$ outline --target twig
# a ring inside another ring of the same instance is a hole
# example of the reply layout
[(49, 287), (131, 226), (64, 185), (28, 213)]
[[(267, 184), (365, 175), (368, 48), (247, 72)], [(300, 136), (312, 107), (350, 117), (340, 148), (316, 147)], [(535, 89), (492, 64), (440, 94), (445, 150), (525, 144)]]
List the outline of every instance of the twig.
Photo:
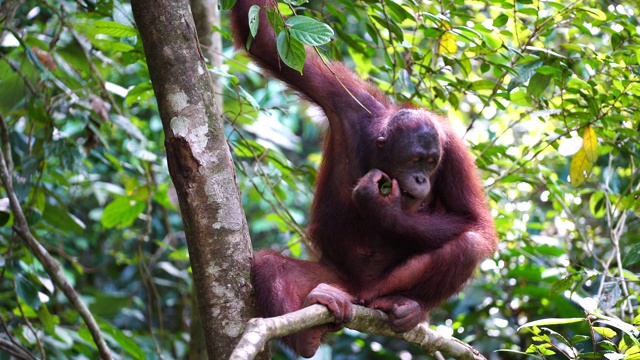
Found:
[(27, 349), (18, 344), (8, 340), (0, 335), (0, 349), (8, 354), (14, 358), (19, 359), (25, 359), (32, 360), (38, 359), (34, 355), (30, 353)]
[[(418, 345), (430, 355), (434, 355), (438, 352), (443, 352), (457, 359), (463, 359), (486, 360), (484, 356), (467, 344), (459, 340), (436, 332), (430, 329), (426, 323), (419, 324), (413, 330), (403, 333), (396, 333), (389, 327), (387, 315), (380, 311), (357, 305), (353, 305), (355, 311), (353, 320), (345, 324), (345, 327), (370, 334), (398, 338)], [(316, 326), (333, 322), (333, 317), (328, 309), (322, 305), (316, 304), (291, 313), (271, 318), (256, 318), (249, 320), (244, 333), (230, 358), (236, 360), (249, 360), (255, 358), (270, 340), (292, 334), (296, 332)]]

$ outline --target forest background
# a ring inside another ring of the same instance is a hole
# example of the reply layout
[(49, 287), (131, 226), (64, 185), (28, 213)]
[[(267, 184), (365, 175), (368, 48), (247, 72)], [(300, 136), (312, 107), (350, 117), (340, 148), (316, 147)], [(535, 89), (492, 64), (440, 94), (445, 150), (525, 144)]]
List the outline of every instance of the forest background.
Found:
[[(320, 51), (330, 58), (342, 61), (398, 102), (409, 101), (449, 117), (469, 146), (480, 169), (501, 241), (496, 255), (482, 263), (471, 286), (431, 314), (431, 327), (470, 343), (489, 358), (545, 357), (639, 359), (640, 213), (640, 113), (640, 15), (635, 2), (506, 0), (478, 1), (447, 1), (337, 0), (281, 3), (281, 14), (307, 16), (329, 25), (332, 34)], [(98, 353), (79, 303), (84, 304), (114, 356), (126, 358), (194, 358), (203, 345), (195, 330), (193, 280), (182, 222), (167, 165), (163, 127), (149, 76), (149, 70), (130, 4), (123, 1), (46, 1), (18, 0), (0, 4), (0, 125), (2, 185), (0, 192), (0, 358), (96, 358)], [(244, 212), (254, 248), (272, 247), (296, 257), (305, 257), (304, 236), (320, 153), (321, 130), (308, 107), (280, 83), (267, 77), (231, 46), (226, 11), (215, 29), (222, 41), (202, 47), (210, 62), (226, 138), (234, 161)], [(319, 356), (338, 358), (423, 358), (422, 351), (405, 342), (348, 331), (330, 338)], [(60, 267), (43, 265), (43, 252), (58, 260)], [(288, 352), (275, 348), (274, 357), (289, 358)], [(72, 298), (58, 276), (79, 296)]]

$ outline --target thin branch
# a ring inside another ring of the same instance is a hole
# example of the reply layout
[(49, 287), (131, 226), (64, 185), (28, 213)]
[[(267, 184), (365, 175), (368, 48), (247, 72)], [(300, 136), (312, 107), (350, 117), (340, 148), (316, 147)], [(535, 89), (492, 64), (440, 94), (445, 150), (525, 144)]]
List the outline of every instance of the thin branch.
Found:
[(38, 359), (34, 355), (30, 353), (27, 349), (18, 344), (11, 341), (1, 336), (0, 337), (0, 350), (7, 353), (14, 358), (19, 359), (24, 359), (33, 360)]
[[(371, 309), (357, 305), (353, 305), (355, 311), (353, 319), (344, 326), (357, 331), (377, 335), (398, 338), (418, 345), (430, 355), (434, 355), (438, 352), (445, 353), (457, 359), (486, 360), (484, 356), (467, 344), (457, 339), (440, 334), (430, 329), (426, 323), (419, 324), (413, 330), (403, 333), (396, 333), (389, 327), (387, 315), (381, 311)], [(256, 318), (249, 320), (244, 333), (230, 358), (236, 360), (249, 360), (254, 358), (265, 346), (271, 340), (285, 336), (316, 326), (333, 322), (333, 317), (328, 309), (322, 305), (316, 304), (297, 311), (277, 317), (267, 318)]]
[[(25, 216), (18, 198), (13, 188), (12, 176), (9, 171), (7, 158), (5, 155), (5, 147), (8, 145), (3, 143), (0, 147), (0, 177), (6, 192), (14, 218), (13, 230), (25, 243), (30, 250), (37, 258), (58, 288), (62, 291), (75, 309), (83, 319), (98, 349), (102, 359), (111, 359), (111, 353), (107, 345), (93, 316), (78, 294), (73, 287), (68, 281), (63, 271), (61, 264), (54, 258), (48, 252), (33, 235), (30, 230)], [(0, 126), (3, 133), (6, 131), (6, 123)], [(4, 142), (4, 135), (0, 139)]]
[[(41, 340), (38, 333), (29, 320), (25, 313), (21, 303), (19, 300), (19, 296), (16, 290), (15, 295), (18, 309), (22, 318), (26, 325), (33, 335), (35, 339), (42, 359), (46, 359), (46, 354)], [(14, 282), (14, 285), (17, 289), (17, 286)]]

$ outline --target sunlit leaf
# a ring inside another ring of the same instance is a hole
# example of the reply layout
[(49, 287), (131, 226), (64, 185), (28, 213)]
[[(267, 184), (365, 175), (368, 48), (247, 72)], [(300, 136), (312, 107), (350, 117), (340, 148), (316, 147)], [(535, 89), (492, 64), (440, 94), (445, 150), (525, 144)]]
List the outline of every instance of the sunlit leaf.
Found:
[(471, 89), (476, 90), (488, 90), (493, 89), (496, 85), (494, 81), (490, 80), (480, 80), (473, 82), (471, 85)]
[(494, 19), (492, 25), (497, 28), (504, 26), (507, 22), (508, 22), (509, 18), (506, 14), (503, 13)]
[(591, 87), (583, 80), (576, 77), (573, 77), (568, 81), (567, 86), (568, 88), (578, 90), (583, 90), (590, 91)]
[(439, 48), (439, 52), (446, 55), (452, 55), (456, 53), (458, 49), (458, 46), (456, 42), (457, 38), (456, 34), (450, 31), (446, 31), (440, 38)]
[(510, 101), (514, 103), (515, 104), (523, 106), (529, 106), (531, 105), (530, 98), (527, 93), (523, 90), (518, 90), (510, 93)]
[(118, 197), (105, 207), (101, 221), (103, 226), (107, 228), (118, 227), (125, 227), (131, 225), (133, 222), (144, 210), (146, 206), (144, 202), (135, 200), (125, 197)]
[(612, 338), (616, 336), (617, 334), (615, 331), (609, 328), (603, 327), (593, 327), (593, 330), (597, 333), (607, 338)]
[(555, 325), (559, 325), (575, 323), (585, 321), (585, 318), (547, 318), (526, 323), (518, 328), (518, 331), (525, 328), (544, 326)]
[(590, 162), (595, 163), (598, 157), (598, 141), (595, 132), (591, 126), (587, 126), (584, 130), (583, 139), (584, 140), (583, 145), (587, 158)]
[(594, 313), (592, 315), (598, 318), (597, 322), (603, 323), (609, 325), (622, 331), (630, 335), (634, 341), (634, 343), (638, 343), (638, 339), (634, 339), (640, 334), (640, 330), (630, 324), (625, 322), (618, 318), (602, 314), (603, 313)]
[(594, 8), (586, 8), (584, 9), (583, 9), (589, 16), (596, 20), (602, 21), (606, 21), (607, 20), (607, 16), (606, 15), (602, 10)]
[(303, 247), (303, 242), (301, 238), (299, 237), (292, 237), (287, 243), (288, 248), (291, 252), (293, 256), (297, 257), (301, 256)]
[(394, 1), (390, 0), (385, 0), (385, 5), (388, 9), (394, 21), (401, 23), (407, 19), (415, 19), (411, 12), (407, 11), (402, 5)]
[(570, 180), (572, 185), (577, 187), (581, 185), (586, 179), (591, 171), (593, 167), (593, 163), (588, 160), (585, 150), (582, 148), (574, 155), (570, 164)]

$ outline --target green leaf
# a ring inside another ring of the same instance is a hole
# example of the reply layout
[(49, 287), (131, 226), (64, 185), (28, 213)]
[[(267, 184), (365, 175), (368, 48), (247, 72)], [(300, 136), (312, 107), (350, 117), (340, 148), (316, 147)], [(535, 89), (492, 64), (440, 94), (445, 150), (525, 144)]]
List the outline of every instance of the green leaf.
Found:
[(557, 68), (552, 66), (545, 65), (536, 69), (535, 71), (540, 74), (547, 75), (553, 75), (558, 73), (562, 71), (561, 70)]
[(256, 5), (252, 5), (249, 10), (248, 13), (248, 21), (251, 35), (255, 38), (257, 34), (259, 26), (259, 20), (260, 6)]
[(591, 314), (599, 319), (597, 321), (618, 329), (626, 333), (631, 336), (634, 343), (640, 345), (640, 344), (636, 338), (640, 334), (640, 330), (636, 329), (633, 325), (627, 323), (617, 318), (598, 313)]
[(413, 20), (414, 16), (401, 5), (393, 1), (389, 0), (385, 0), (385, 5), (388, 9), (393, 19), (397, 22), (402, 22), (407, 19)]
[(531, 78), (527, 87), (527, 93), (534, 98), (538, 98), (546, 89), (550, 83), (551, 77), (550, 75), (544, 75), (539, 73), (535, 73)]
[(471, 85), (471, 89), (474, 90), (489, 90), (494, 88), (495, 86), (495, 82), (491, 80), (480, 80), (473, 82)]
[(240, 96), (246, 100), (254, 109), (259, 110), (260, 106), (256, 99), (248, 92), (242, 87), (239, 87), (239, 92)]
[(623, 259), (623, 265), (624, 267), (628, 267), (636, 264), (640, 262), (640, 244), (636, 244), (631, 247), (631, 248), (625, 255)]
[(485, 42), (490, 48), (495, 49), (501, 48), (503, 44), (503, 42), (497, 34), (490, 33), (485, 35), (484, 40)]
[(583, 335), (576, 335), (572, 337), (571, 341), (574, 345), (575, 344), (588, 341), (591, 339), (589, 336)]
[(330, 41), (334, 34), (333, 30), (327, 25), (309, 17), (305, 16), (293, 16), (286, 21), (286, 24), (289, 28), (290, 33), (292, 37), (304, 44), (314, 46), (324, 45)]
[(92, 39), (91, 43), (98, 49), (106, 52), (107, 51), (120, 52), (124, 53), (129, 52), (135, 50), (135, 47), (129, 44), (122, 42), (118, 40), (104, 40)]
[(592, 87), (583, 80), (576, 77), (572, 77), (567, 83), (567, 87), (571, 89), (579, 90), (583, 90), (590, 91)]
[(575, 273), (569, 275), (561, 280), (557, 281), (552, 284), (551, 293), (556, 294), (560, 294), (567, 290), (571, 290), (580, 282), (581, 278), (580, 274)]
[(4, 226), (8, 223), (11, 218), (11, 213), (3, 211), (0, 210), (0, 227)]
[(42, 213), (39, 209), (32, 207), (30, 207), (26, 210), (25, 215), (26, 218), (28, 226), (32, 226), (38, 223), (42, 218)]
[(536, 326), (562, 325), (566, 324), (582, 322), (586, 320), (583, 318), (548, 318), (529, 322), (519, 327), (518, 330), (519, 331), (524, 328), (528, 328)]
[(278, 35), (277, 42), (277, 49), (281, 58), (286, 65), (302, 73), (302, 71), (306, 57), (306, 51), (303, 44), (299, 41), (292, 37), (287, 35), (285, 31), (283, 31)]
[(125, 227), (131, 225), (137, 217), (145, 208), (145, 202), (138, 201), (125, 197), (117, 198), (105, 207), (101, 221), (102, 225), (107, 228), (117, 227)]
[(380, 183), (379, 190), (380, 194), (384, 196), (387, 196), (391, 193), (392, 189), (392, 183), (391, 181), (387, 181), (381, 184)]
[(506, 14), (502, 14), (497, 17), (494, 20), (492, 25), (495, 27), (501, 27), (505, 25), (508, 22), (509, 18)]
[(597, 333), (605, 337), (610, 339), (616, 336), (617, 334), (615, 331), (609, 328), (603, 327), (593, 327), (593, 330)]
[(65, 209), (49, 204), (47, 204), (45, 210), (43, 214), (43, 219), (53, 226), (61, 230), (66, 231), (77, 233), (82, 233), (86, 228), (85, 224), (79, 219), (71, 214)]
[(19, 297), (31, 308), (36, 310), (40, 308), (41, 304), (38, 294), (37, 286), (33, 282), (30, 278), (20, 273), (15, 276), (16, 292)]
[(149, 81), (145, 81), (138, 84), (128, 91), (125, 99), (127, 106), (131, 107), (134, 103), (139, 102), (141, 103), (152, 97), (154, 94), (152, 86)]
[(131, 26), (112, 21), (100, 20), (94, 21), (94, 28), (96, 33), (108, 35), (116, 37), (126, 37), (137, 36), (138, 34), (137, 30)]
[(605, 195), (603, 191), (599, 191), (591, 194), (589, 201), (589, 207), (592, 214), (594, 218), (601, 218), (604, 216), (606, 207), (605, 204)]
[(228, 10), (232, 8), (235, 4), (237, 0), (221, 0), (220, 5), (223, 11), (224, 10)]
[(510, 101), (514, 103), (515, 104), (523, 106), (529, 106), (531, 105), (528, 94), (523, 90), (517, 90), (510, 93)]
[(288, 248), (292, 255), (297, 258), (301, 256), (302, 252), (302, 246), (303, 242), (300, 237), (295, 236), (297, 237), (292, 237), (287, 243)]
[(121, 330), (105, 322), (101, 321), (100, 320), (99, 325), (100, 329), (107, 334), (109, 334), (116, 343), (124, 350), (136, 359), (145, 359), (146, 357), (145, 353), (139, 345), (132, 339), (136, 339), (126, 334)]
[(596, 20), (602, 21), (606, 21), (608, 19), (607, 18), (606, 14), (602, 11), (598, 9), (592, 8), (585, 8), (584, 11), (591, 17)]
[(37, 312), (38, 314), (38, 319), (44, 326), (47, 333), (52, 334), (55, 332), (55, 325), (59, 323), (59, 319), (57, 316), (53, 316), (49, 311), (47, 305), (43, 304)]

